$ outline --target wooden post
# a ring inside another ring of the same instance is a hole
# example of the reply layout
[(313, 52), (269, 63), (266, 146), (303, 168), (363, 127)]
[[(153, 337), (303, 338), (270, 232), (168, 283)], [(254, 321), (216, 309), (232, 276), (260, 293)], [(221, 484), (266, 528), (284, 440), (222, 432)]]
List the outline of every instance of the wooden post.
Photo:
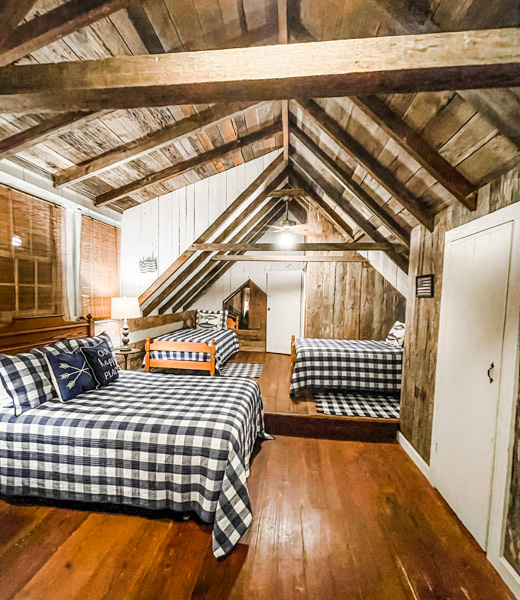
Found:
[(211, 377), (216, 375), (216, 343), (215, 339), (213, 339), (210, 344), (211, 350), (210, 357), (211, 355), (210, 362), (210, 368), (209, 368)]
[(146, 337), (145, 346), (145, 371), (148, 372), (150, 371), (150, 337), (148, 336)]
[(295, 335), (292, 335), (291, 338), (291, 379), (293, 374), (296, 358), (295, 337)]

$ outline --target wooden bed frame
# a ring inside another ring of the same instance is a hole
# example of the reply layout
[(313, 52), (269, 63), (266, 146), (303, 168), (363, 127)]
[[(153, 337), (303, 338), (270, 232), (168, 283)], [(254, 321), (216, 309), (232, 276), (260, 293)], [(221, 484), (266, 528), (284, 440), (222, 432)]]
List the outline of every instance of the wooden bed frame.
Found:
[(290, 377), (292, 381), (292, 376), (294, 372), (296, 357), (295, 336), (295, 335), (291, 335), (291, 370)]
[[(152, 341), (147, 336), (145, 344), (145, 369), (148, 373), (151, 367), (184, 369), (209, 371), (211, 376), (216, 376), (216, 341), (213, 339), (210, 345), (204, 343), (196, 342)], [(150, 351), (176, 352), (197, 353), (205, 353), (210, 355), (209, 361), (172, 360), (168, 359), (152, 359), (150, 355)]]
[(85, 318), (81, 317), (78, 321), (65, 321), (63, 315), (43, 316), (15, 318), (0, 329), (0, 352), (7, 354), (15, 354), (28, 351), (33, 348), (42, 347), (64, 338), (82, 338), (94, 336), (94, 320), (90, 314)]
[[(209, 344), (198, 342), (152, 341), (148, 336), (145, 343), (145, 369), (148, 373), (152, 367), (163, 368), (170, 368), (209, 371), (211, 376), (216, 376), (216, 341), (214, 340)], [(211, 357), (208, 361), (177, 360), (163, 359), (152, 359), (150, 355), (151, 351), (174, 352), (197, 353), (205, 353)], [(227, 328), (236, 331), (238, 330), (239, 318), (227, 317)]]

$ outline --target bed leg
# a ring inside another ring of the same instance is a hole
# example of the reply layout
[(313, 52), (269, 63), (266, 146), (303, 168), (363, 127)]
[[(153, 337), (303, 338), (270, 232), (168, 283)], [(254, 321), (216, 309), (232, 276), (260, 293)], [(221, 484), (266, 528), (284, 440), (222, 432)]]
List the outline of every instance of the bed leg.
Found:
[(211, 377), (216, 375), (216, 343), (215, 339), (213, 339), (210, 345), (211, 349), (210, 356), (209, 369)]
[(292, 335), (291, 338), (291, 378), (294, 371), (294, 369), (296, 358), (295, 337), (295, 335)]
[(148, 336), (146, 337), (145, 346), (145, 371), (148, 372), (150, 371), (150, 337)]

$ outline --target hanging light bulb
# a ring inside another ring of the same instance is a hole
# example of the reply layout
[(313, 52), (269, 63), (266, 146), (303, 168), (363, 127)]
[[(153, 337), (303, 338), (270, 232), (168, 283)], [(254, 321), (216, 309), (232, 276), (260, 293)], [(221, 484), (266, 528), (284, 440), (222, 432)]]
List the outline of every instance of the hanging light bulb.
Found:
[(293, 247), (295, 242), (295, 241), (294, 237), (292, 233), (288, 231), (285, 231), (280, 234), (278, 244), (279, 242), (280, 247), (284, 249), (289, 249)]

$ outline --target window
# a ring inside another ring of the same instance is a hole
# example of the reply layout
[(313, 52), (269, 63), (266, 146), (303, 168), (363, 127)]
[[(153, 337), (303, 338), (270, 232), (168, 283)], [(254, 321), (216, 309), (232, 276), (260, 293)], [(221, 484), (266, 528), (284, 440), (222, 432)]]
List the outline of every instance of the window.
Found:
[(95, 319), (103, 319), (110, 318), (111, 298), (115, 296), (120, 296), (120, 230), (114, 227), (88, 217), (82, 216), (80, 259), (80, 289), (83, 315), (91, 314)]
[(7, 312), (19, 316), (25, 316), (59, 314), (63, 313), (62, 280), (62, 263), (64, 236), (64, 209), (43, 200), (4, 186), (0, 186), (0, 312)]

